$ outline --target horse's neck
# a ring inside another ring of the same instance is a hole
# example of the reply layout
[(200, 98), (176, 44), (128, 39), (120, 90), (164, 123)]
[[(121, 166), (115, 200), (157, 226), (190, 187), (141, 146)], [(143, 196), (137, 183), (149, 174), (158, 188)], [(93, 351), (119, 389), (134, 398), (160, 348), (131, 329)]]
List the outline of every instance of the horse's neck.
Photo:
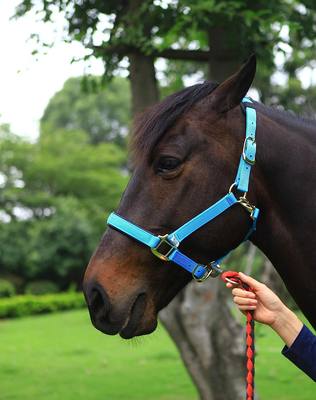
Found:
[(254, 243), (267, 255), (284, 280), (289, 290), (311, 322), (316, 328), (316, 311), (311, 310), (311, 305), (316, 304), (316, 189), (316, 123), (313, 127), (285, 115), (273, 112), (270, 114), (260, 107), (258, 111), (257, 156), (257, 163), (254, 169), (254, 195), (262, 213), (258, 223), (258, 229), (253, 239)]

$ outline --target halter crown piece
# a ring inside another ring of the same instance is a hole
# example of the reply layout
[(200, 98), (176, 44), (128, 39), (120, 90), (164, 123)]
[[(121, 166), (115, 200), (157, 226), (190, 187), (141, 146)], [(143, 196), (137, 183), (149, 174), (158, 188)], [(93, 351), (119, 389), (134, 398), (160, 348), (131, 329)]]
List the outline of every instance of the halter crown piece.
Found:
[[(154, 255), (164, 261), (172, 261), (191, 273), (194, 279), (200, 282), (206, 280), (209, 276), (214, 277), (218, 276), (222, 271), (220, 267), (220, 261), (229, 254), (228, 253), (216, 260), (203, 265), (193, 260), (181, 252), (179, 248), (182, 241), (194, 232), (217, 217), (228, 209), (236, 204), (242, 205), (249, 214), (252, 221), (252, 225), (243, 241), (248, 240), (251, 235), (256, 229), (257, 220), (259, 215), (259, 209), (250, 203), (247, 198), (250, 175), (252, 166), (255, 164), (256, 146), (256, 111), (253, 107), (245, 105), (246, 127), (245, 138), (236, 177), (227, 194), (208, 208), (169, 234), (156, 236), (113, 212), (108, 217), (107, 224), (111, 227), (131, 237), (149, 247)], [(241, 103), (252, 103), (251, 98), (245, 97)], [(234, 188), (242, 194), (238, 199), (233, 192)]]

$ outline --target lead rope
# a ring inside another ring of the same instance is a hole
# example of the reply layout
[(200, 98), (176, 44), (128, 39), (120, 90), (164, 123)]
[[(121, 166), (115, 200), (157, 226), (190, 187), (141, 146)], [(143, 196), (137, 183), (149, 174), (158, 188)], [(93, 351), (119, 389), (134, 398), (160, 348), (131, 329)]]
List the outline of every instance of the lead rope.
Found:
[[(254, 400), (254, 384), (255, 362), (255, 355), (254, 332), (254, 326), (253, 311), (247, 311), (246, 316), (246, 354), (247, 360), (246, 367), (247, 365), (246, 386), (246, 400)], [(238, 272), (230, 271), (226, 271), (221, 274), (221, 278), (225, 283), (229, 282), (247, 291), (252, 291), (252, 289), (240, 279)]]

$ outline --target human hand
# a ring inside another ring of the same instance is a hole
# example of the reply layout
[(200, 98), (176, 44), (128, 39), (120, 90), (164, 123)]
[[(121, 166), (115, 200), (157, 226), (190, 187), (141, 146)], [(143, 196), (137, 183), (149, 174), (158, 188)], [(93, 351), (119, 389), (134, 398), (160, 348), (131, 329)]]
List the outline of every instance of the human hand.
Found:
[(241, 280), (250, 287), (253, 291), (247, 291), (237, 287), (230, 283), (225, 284), (229, 288), (233, 288), (232, 293), (233, 299), (237, 306), (242, 312), (249, 311), (253, 311), (253, 316), (256, 321), (266, 324), (272, 327), (275, 331), (283, 340), (288, 347), (290, 347), (301, 330), (304, 325), (291, 310), (287, 308), (275, 293), (264, 284), (240, 272), (239, 275)]
[(225, 284), (229, 288), (233, 288), (232, 293), (233, 299), (240, 311), (244, 312), (247, 311), (253, 311), (253, 316), (256, 321), (272, 326), (275, 324), (280, 314), (285, 311), (285, 306), (276, 294), (264, 284), (241, 272), (239, 274), (241, 280), (250, 287), (253, 291), (247, 291), (241, 288), (237, 287), (230, 283)]

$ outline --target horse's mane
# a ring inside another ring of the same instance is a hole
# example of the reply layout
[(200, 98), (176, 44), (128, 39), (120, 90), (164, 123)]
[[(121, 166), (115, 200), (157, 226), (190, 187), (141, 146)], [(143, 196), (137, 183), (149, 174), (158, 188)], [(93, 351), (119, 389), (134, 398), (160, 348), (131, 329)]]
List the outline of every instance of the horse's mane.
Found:
[(196, 103), (212, 92), (218, 85), (217, 83), (206, 81), (205, 82), (193, 85), (173, 94), (172, 94), (159, 103), (154, 105), (138, 116), (135, 120), (134, 128), (131, 140), (131, 147), (134, 163), (151, 153), (154, 147), (164, 134), (176, 121), (181, 115), (187, 111)]
[[(178, 118), (186, 112), (196, 103), (211, 93), (219, 84), (209, 81), (193, 85), (175, 93), (167, 97), (162, 101), (152, 106), (136, 117), (135, 119), (133, 132), (131, 138), (131, 147), (132, 161), (134, 165), (150, 154), (157, 143), (168, 129), (176, 122)], [(315, 120), (304, 118), (295, 114), (276, 107), (269, 107), (255, 101), (256, 106), (271, 117), (281, 120), (282, 123), (295, 124), (300, 128), (308, 130), (315, 129)]]

